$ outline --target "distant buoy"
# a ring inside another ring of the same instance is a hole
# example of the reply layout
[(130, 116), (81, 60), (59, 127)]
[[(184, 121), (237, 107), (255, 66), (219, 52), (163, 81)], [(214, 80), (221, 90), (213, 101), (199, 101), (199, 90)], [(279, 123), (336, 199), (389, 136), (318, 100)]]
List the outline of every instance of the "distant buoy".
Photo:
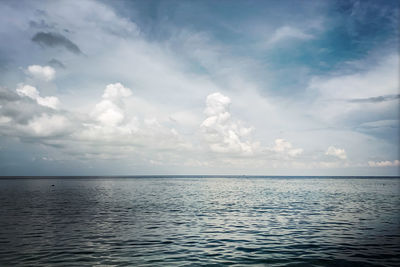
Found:
[(55, 186), (53, 183), (51, 186)]

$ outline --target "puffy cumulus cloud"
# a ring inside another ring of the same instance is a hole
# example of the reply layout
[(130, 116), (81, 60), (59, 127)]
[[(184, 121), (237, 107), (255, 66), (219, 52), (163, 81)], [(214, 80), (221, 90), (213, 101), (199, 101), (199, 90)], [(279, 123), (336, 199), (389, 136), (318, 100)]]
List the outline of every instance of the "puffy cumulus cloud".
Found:
[(2, 122), (5, 124), (10, 123), (10, 128), (15, 124), (25, 124), (36, 115), (42, 112), (46, 109), (49, 109), (39, 105), (35, 101), (30, 98), (26, 97), (21, 98), (14, 90), (10, 90), (5, 88), (0, 88), (0, 96), (5, 95), (9, 97), (7, 98), (0, 97), (0, 114), (3, 118)]
[(50, 81), (54, 79), (56, 72), (53, 68), (49, 66), (31, 65), (32, 66), (28, 66), (27, 71), (33, 78), (46, 81)]
[(51, 115), (47, 114), (41, 114), (40, 116), (36, 117), (28, 123), (24, 130), (31, 131), (34, 136), (47, 137), (59, 135), (65, 135), (65, 133), (69, 132), (70, 127), (70, 123), (68, 119), (64, 116), (56, 114)]
[(36, 101), (39, 105), (47, 107), (52, 109), (56, 109), (59, 107), (60, 103), (59, 99), (57, 97), (51, 96), (45, 97), (41, 97), (38, 90), (34, 87), (30, 85), (25, 85), (21, 84), (16, 90), (17, 94), (22, 97), (27, 97)]
[(124, 117), (124, 114), (121, 108), (119, 108), (116, 104), (109, 100), (102, 100), (100, 103), (96, 104), (96, 105), (92, 113), (93, 117), (104, 125), (109, 126), (115, 126), (119, 124), (123, 121)]
[(301, 148), (293, 148), (292, 144), (289, 142), (283, 139), (276, 139), (275, 142), (275, 144), (270, 150), (274, 152), (286, 155), (290, 157), (296, 157), (302, 154), (303, 153), (303, 149)]
[[(26, 35), (36, 36), (34, 42), (15, 42), (23, 47), (18, 50), (9, 43), (7, 51), (16, 50), (16, 64), (28, 67), (32, 59), (27, 58), (25, 51), (32, 51), (32, 58), (41, 58), (44, 62), (55, 57), (69, 67), (62, 72), (63, 78), (56, 82), (63, 92), (63, 108), (71, 107), (71, 113), (77, 114), (77, 110), (84, 110), (95, 97), (100, 99), (74, 121), (77, 125), (70, 137), (75, 143), (69, 148), (76, 151), (76, 157), (86, 156), (86, 150), (93, 157), (105, 157), (109, 154), (120, 155), (135, 151), (157, 162), (165, 163), (171, 155), (159, 158), (154, 156), (167, 146), (175, 157), (180, 154), (188, 160), (192, 158), (192, 162), (207, 162), (211, 157), (229, 159), (233, 164), (224, 170), (230, 170), (232, 165), (250, 167), (241, 169), (249, 172), (257, 159), (263, 172), (268, 169), (266, 162), (287, 162), (321, 160), (311, 154), (314, 150), (321, 158), (329, 144), (346, 144), (346, 149), (353, 153), (369, 150), (377, 158), (394, 158), (369, 146), (350, 146), (360, 138), (339, 137), (307, 131), (328, 126), (303, 114), (306, 109), (324, 118), (346, 110), (340, 106), (320, 101), (322, 108), (329, 105), (330, 111), (321, 113), (321, 109), (303, 108), (302, 103), (282, 103), (281, 99), (274, 99), (270, 109), (262, 97), (249, 95), (250, 91), (260, 89), (262, 96), (272, 96), (274, 90), (265, 81), (281, 74), (274, 72), (273, 65), (269, 66), (255, 54), (253, 59), (236, 51), (237, 44), (226, 43), (208, 36), (179, 27), (174, 29), (171, 25), (162, 25), (164, 34), (159, 38), (145, 25), (141, 33), (132, 20), (135, 16), (123, 18), (121, 12), (102, 1), (48, 1), (44, 4), (14, 5), (3, 9), (5, 14), (10, 14), (9, 9), (15, 10), (11, 17), (19, 18), (14, 20), (7, 20), (7, 16), (3, 16), (3, 28), (11, 37), (4, 40), (20, 40), (12, 35), (16, 32), (26, 39)], [(51, 110), (29, 97), (20, 98), (16, 95), (23, 104), (14, 109), (11, 103), (4, 106), (2, 122), (6, 125), (30, 125), (33, 133), (51, 136), (56, 130), (47, 133), (38, 126), (43, 122), (57, 121), (62, 126), (61, 110)], [(374, 94), (356, 95), (350, 82), (348, 86), (338, 81), (349, 76), (359, 78), (354, 72), (344, 72), (332, 71), (330, 75), (321, 75), (314, 80), (315, 90), (320, 89), (317, 100), (348, 97), (349, 101), (342, 100), (341, 105), (352, 107), (382, 99), (378, 95), (393, 95), (397, 92), (381, 92)], [(229, 89), (233, 99), (241, 99), (244, 117), (252, 119), (243, 126), (229, 113), (230, 98), (220, 96), (215, 103), (209, 103), (207, 112), (203, 119), (201, 112), (204, 100), (204, 87), (212, 92), (221, 91), (220, 87)], [(300, 24), (290, 23), (291, 27), (283, 27), (250, 45), (260, 42), (264, 45), (271, 39), (277, 45), (285, 44), (290, 40), (307, 40), (316, 32)], [(260, 140), (267, 144), (282, 131), (289, 140), (298, 141), (310, 154), (302, 155), (302, 149), (282, 143), (275, 145), (280, 152), (255, 153), (254, 143), (248, 140), (252, 129), (249, 125), (256, 125)], [(195, 145), (200, 144), (198, 136), (204, 134), (207, 147), (214, 151), (230, 151), (224, 154), (208, 153), (199, 148), (191, 154), (178, 152), (173, 148), (183, 144), (179, 131)], [(125, 91), (112, 86), (110, 90), (99, 88), (97, 84), (108, 84), (111, 81), (123, 81), (134, 85), (138, 92), (128, 100)], [(183, 111), (188, 110), (200, 117), (181, 115), (172, 123), (163, 121), (163, 116)], [(328, 82), (334, 80), (332, 92), (351, 91), (352, 95), (332, 96), (327, 94)], [(29, 21), (46, 23), (50, 28), (27, 28)], [(254, 157), (239, 157), (231, 150), (243, 154), (253, 150)], [(147, 99), (154, 104), (140, 103), (136, 99)], [(66, 142), (66, 138), (53, 136), (61, 143)], [(187, 35), (179, 39), (175, 37), (186, 31)], [(356, 86), (360, 92), (368, 86)], [(346, 164), (333, 158), (334, 164)], [(302, 81), (307, 82), (311, 69)], [(379, 84), (383, 86), (386, 79), (382, 78)], [(259, 28), (265, 32), (265, 22)], [(18, 109), (24, 110), (24, 116), (18, 113)], [(292, 160), (281, 160), (293, 157), (302, 156)], [(87, 56), (75, 56), (71, 53), (83, 54)], [(315, 95), (307, 98), (307, 105)], [(239, 90), (244, 97), (237, 98)], [(183, 121), (187, 121), (185, 128), (181, 127)], [(386, 103), (394, 101), (384, 97)], [(271, 25), (286, 25), (280, 22)], [(39, 50), (38, 43), (45, 48)], [(235, 156), (242, 161), (234, 161)], [(369, 159), (362, 158), (365, 164)], [(214, 165), (223, 168), (224, 164)], [(376, 66), (371, 63), (364, 66)], [(386, 75), (383, 70), (381, 78)]]
[(101, 159), (136, 157), (150, 158), (156, 154), (163, 154), (165, 159), (171, 158), (170, 154), (179, 151), (187, 151), (191, 149), (191, 144), (185, 141), (176, 129), (165, 126), (164, 122), (153, 116), (146, 116), (142, 118), (138, 118), (127, 100), (132, 94), (132, 90), (119, 83), (107, 85), (102, 94), (102, 99), (92, 107), (91, 113), (84, 114), (71, 110), (66, 110), (47, 108), (51, 98), (41, 97), (38, 91), (35, 87), (27, 85), (21, 85), (16, 91), (0, 88), (0, 95), (6, 96), (0, 99), (0, 132), (2, 136), (9, 136), (18, 137), (20, 140), (57, 147), (66, 155), (73, 157), (78, 156), (83, 159)]
[(204, 112), (207, 117), (200, 126), (204, 134), (204, 136), (211, 150), (215, 152), (230, 153), (237, 153), (245, 155), (249, 155), (253, 154), (260, 144), (246, 140), (245, 140), (253, 130), (253, 127), (248, 128), (244, 127), (240, 121), (233, 120), (229, 111), (229, 107), (231, 103), (230, 98), (218, 92), (207, 96), (206, 103), (206, 108)]
[(75, 116), (69, 112), (53, 108), (58, 102), (58, 98), (48, 97), (41, 98), (39, 93), (34, 87), (27, 85), (21, 85), (16, 91), (5, 89), (0, 90), (10, 97), (0, 99), (0, 135), (17, 137), (23, 140), (28, 140), (34, 142), (42, 143), (46, 140), (53, 139), (62, 139), (67, 136), (76, 129), (76, 122), (71, 118)]
[(206, 108), (204, 112), (207, 116), (218, 116), (222, 114), (226, 117), (230, 115), (228, 111), (227, 111), (231, 102), (230, 98), (221, 94), (221, 93), (220, 94), (219, 92), (208, 95), (206, 101)]
[(40, 95), (36, 100), (39, 105), (45, 106), (53, 109), (57, 109), (60, 104), (60, 102), (58, 98), (53, 96), (44, 97), (40, 97)]
[(102, 96), (103, 100), (97, 104), (91, 114), (94, 118), (102, 124), (108, 126), (115, 126), (121, 123), (124, 119), (124, 115), (122, 99), (128, 97), (132, 95), (132, 91), (128, 88), (124, 87), (121, 83), (111, 84), (107, 85)]
[[(119, 83), (107, 85), (103, 93), (101, 101), (95, 105), (89, 115), (90, 119), (83, 121), (81, 129), (73, 134), (73, 138), (87, 145), (101, 143), (107, 146), (109, 151), (119, 151), (124, 154), (136, 151), (139, 146), (144, 154), (150, 150), (158, 151), (172, 149), (178, 150), (187, 149), (191, 146), (184, 141), (178, 132), (173, 128), (165, 127), (156, 117), (146, 117), (140, 120), (125, 101), (132, 95), (132, 90)], [(127, 150), (121, 151), (121, 145), (129, 147)]]
[(39, 94), (38, 90), (34, 87), (29, 85), (20, 85), (19, 88), (16, 89), (18, 95), (22, 97), (23, 96), (25, 96), (35, 100), (40, 97)]
[(347, 157), (346, 153), (344, 149), (337, 148), (333, 146), (329, 146), (326, 152), (325, 151), (325, 155), (333, 156), (338, 158), (342, 160), (346, 160), (347, 158)]
[(368, 161), (368, 165), (371, 167), (391, 167), (400, 166), (400, 162), (399, 160), (396, 160), (392, 161)]
[(111, 84), (107, 85), (103, 95), (101, 96), (105, 99), (107, 99), (116, 100), (124, 97), (128, 97), (132, 95), (132, 91), (128, 88), (124, 87), (121, 83), (114, 83), (116, 84)]

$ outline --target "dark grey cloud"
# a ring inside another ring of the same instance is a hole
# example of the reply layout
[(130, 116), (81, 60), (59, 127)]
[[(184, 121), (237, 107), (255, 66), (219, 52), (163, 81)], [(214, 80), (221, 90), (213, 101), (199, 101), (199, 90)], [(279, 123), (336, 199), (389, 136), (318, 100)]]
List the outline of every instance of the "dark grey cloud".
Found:
[(50, 32), (38, 32), (33, 36), (32, 41), (44, 46), (53, 47), (63, 47), (65, 48), (71, 52), (77, 54), (81, 54), (81, 50), (80, 49), (77, 45), (70, 40), (64, 36), (58, 33)]
[(29, 23), (30, 27), (43, 30), (45, 29), (50, 30), (48, 29), (53, 29), (54, 27), (54, 25), (49, 25), (46, 21), (42, 19), (43, 20), (35, 21), (30, 21)]
[(54, 67), (61, 68), (65, 69), (66, 67), (62, 62), (58, 60), (53, 58), (54, 59), (52, 59), (47, 63), (51, 66)]
[(400, 99), (400, 94), (394, 94), (394, 95), (376, 96), (378, 97), (363, 98), (349, 99), (348, 102), (353, 103), (377, 103), (389, 101), (393, 100)]
[(19, 99), (19, 96), (14, 92), (6, 88), (0, 87), (0, 103), (7, 101), (7, 102), (11, 101), (15, 101)]

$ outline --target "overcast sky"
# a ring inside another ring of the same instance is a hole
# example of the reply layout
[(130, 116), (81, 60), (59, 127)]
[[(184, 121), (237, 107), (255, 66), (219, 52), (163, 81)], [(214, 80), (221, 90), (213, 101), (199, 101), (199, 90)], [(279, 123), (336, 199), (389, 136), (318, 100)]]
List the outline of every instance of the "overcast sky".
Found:
[(14, 1), (0, 0), (0, 175), (120, 175), (165, 174), (327, 175), (399, 175), (399, 1), (147, 1)]

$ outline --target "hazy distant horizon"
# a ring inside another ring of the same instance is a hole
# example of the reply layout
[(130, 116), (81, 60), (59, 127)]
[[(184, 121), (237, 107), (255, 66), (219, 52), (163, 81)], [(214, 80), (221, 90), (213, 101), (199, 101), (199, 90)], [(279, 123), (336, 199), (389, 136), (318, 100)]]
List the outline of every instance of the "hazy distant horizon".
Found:
[(278, 178), (276, 179), (284, 178), (311, 178), (342, 178), (346, 179), (347, 178), (351, 179), (358, 178), (363, 178), (367, 179), (372, 178), (400, 178), (400, 176), (391, 175), (383, 176), (362, 176), (340, 175), (336, 176), (328, 175), (300, 175), (296, 176), (286, 175), (234, 175), (222, 174), (214, 175), (210, 174), (206, 175), (186, 175), (182, 174), (176, 175), (151, 175), (145, 174), (147, 175), (38, 175), (22, 176), (16, 175), (1, 175), (0, 179), (15, 178), (28, 179), (45, 178), (43, 179), (52, 178), (78, 178), (76, 179), (83, 178), (229, 178)]
[(316, 1), (235, 1), (161, 1), (125, 0), (113, 1), (95, 0), (69, 1), (1, 0), (0, 5), (0, 175), (139, 175), (159, 173), (169, 175), (190, 173), (194, 175), (206, 174), (320, 176), (400, 176), (399, 121), (400, 117), (399, 60), (399, 1)]

